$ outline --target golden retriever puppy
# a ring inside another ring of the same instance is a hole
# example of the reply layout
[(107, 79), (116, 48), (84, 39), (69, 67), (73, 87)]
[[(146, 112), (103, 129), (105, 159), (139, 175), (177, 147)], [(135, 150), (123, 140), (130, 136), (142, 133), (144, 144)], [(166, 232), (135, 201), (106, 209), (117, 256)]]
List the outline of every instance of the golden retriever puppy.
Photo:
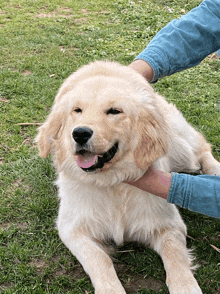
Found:
[(95, 289), (95, 294), (124, 294), (125, 291), (117, 276), (111, 259), (108, 254), (104, 244), (112, 240), (119, 246), (125, 241), (138, 241), (151, 247), (161, 256), (166, 272), (166, 282), (171, 294), (198, 294), (202, 293), (192, 273), (191, 257), (186, 247), (186, 227), (176, 207), (162, 199), (140, 190), (123, 182), (128, 179), (138, 179), (145, 173), (150, 165), (154, 164), (156, 168), (165, 171), (197, 171), (201, 169), (203, 173), (220, 175), (220, 165), (212, 156), (210, 146), (205, 140), (202, 135), (189, 125), (173, 104), (168, 104), (165, 99), (157, 94), (146, 80), (132, 69), (114, 62), (104, 62), (100, 61), (86, 65), (71, 75), (62, 85), (56, 97), (52, 110), (44, 124), (39, 128), (39, 132), (36, 138), (41, 157), (47, 157), (51, 151), (58, 175), (57, 184), (59, 191), (60, 205), (57, 223), (60, 238), (82, 265), (90, 277)]

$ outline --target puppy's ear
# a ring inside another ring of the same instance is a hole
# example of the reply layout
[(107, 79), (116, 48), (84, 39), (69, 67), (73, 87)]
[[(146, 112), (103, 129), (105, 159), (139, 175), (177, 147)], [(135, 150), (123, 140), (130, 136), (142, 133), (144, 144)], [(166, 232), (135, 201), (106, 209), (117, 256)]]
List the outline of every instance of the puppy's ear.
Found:
[(39, 156), (43, 158), (47, 157), (51, 151), (51, 147), (55, 139), (56, 140), (57, 139), (59, 134), (60, 134), (64, 121), (64, 116), (62, 112), (57, 112), (59, 111), (52, 110), (47, 119), (42, 126), (38, 129), (39, 131), (35, 139), (35, 141), (39, 150)]
[(138, 140), (138, 144), (134, 152), (134, 156), (136, 165), (140, 168), (145, 170), (157, 159), (161, 157), (167, 153), (168, 147), (168, 127), (162, 115), (151, 110), (142, 109), (140, 113), (138, 120), (137, 127), (138, 136), (139, 136)]

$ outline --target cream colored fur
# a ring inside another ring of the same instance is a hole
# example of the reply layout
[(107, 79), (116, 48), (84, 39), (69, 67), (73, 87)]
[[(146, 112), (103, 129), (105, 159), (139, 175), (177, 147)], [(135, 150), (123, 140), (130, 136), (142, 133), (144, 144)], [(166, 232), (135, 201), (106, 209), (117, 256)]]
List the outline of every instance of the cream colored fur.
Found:
[[(150, 246), (159, 253), (163, 261), (167, 276), (166, 281), (171, 294), (198, 294), (202, 293), (191, 271), (191, 258), (186, 247), (186, 227), (176, 207), (159, 198), (142, 191), (123, 182), (124, 180), (140, 178), (152, 163), (157, 168), (164, 171), (192, 171), (201, 170), (209, 174), (220, 174), (220, 165), (212, 156), (210, 146), (205, 140), (202, 135), (189, 125), (175, 106), (166, 102), (164, 98), (155, 93), (150, 84), (146, 82), (144, 78), (130, 68), (113, 62), (95, 62), (83, 67), (69, 77), (62, 85), (56, 97), (52, 110), (44, 124), (40, 128), (36, 139), (41, 156), (46, 157), (51, 151), (58, 176), (57, 183), (59, 190), (60, 205), (57, 223), (60, 237), (64, 243), (79, 260), (90, 277), (95, 289), (95, 294), (121, 294), (125, 292), (117, 276), (110, 258), (106, 252), (104, 245), (108, 240), (113, 240), (117, 245), (121, 245), (124, 241), (138, 241)], [(86, 172), (77, 165), (76, 158), (76, 143), (72, 137), (73, 129), (80, 126), (91, 128), (94, 133), (88, 143), (89, 150), (96, 154), (103, 154), (118, 140), (119, 148), (116, 154), (110, 162), (106, 163), (102, 169), (92, 172)], [(123, 112), (116, 115), (106, 113), (111, 106)], [(75, 112), (78, 107), (83, 112)]]

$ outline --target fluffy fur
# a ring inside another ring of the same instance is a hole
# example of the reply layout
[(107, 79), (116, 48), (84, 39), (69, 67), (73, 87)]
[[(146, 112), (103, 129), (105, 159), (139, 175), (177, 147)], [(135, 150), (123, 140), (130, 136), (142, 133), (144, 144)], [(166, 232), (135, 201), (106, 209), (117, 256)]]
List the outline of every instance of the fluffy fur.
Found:
[[(121, 294), (126, 293), (115, 272), (112, 261), (106, 252), (104, 243), (112, 239), (117, 245), (121, 245), (124, 241), (138, 241), (150, 246), (159, 253), (163, 261), (167, 276), (166, 281), (171, 294), (198, 294), (202, 293), (191, 271), (191, 258), (186, 247), (186, 227), (176, 207), (159, 198), (142, 191), (123, 182), (128, 179), (138, 179), (145, 173), (151, 164), (162, 171), (201, 171), (208, 174), (220, 174), (220, 165), (212, 156), (210, 146), (205, 140), (202, 135), (189, 125), (173, 104), (168, 104), (164, 98), (158, 95), (144, 78), (130, 68), (113, 62), (100, 62), (92, 63), (83, 67), (71, 75), (62, 85), (56, 97), (52, 110), (44, 124), (39, 128), (39, 132), (36, 138), (41, 157), (47, 157), (51, 151), (58, 175), (57, 184), (59, 188), (60, 205), (57, 223), (60, 237), (64, 243), (79, 260), (90, 277), (95, 289), (95, 294)], [(105, 163), (103, 167), (90, 171), (83, 170), (76, 161), (80, 158), (83, 163), (97, 155), (101, 157), (117, 142), (118, 146), (117, 152), (111, 160)], [(84, 146), (80, 146), (73, 138), (73, 130), (86, 127), (93, 131), (92, 136)]]

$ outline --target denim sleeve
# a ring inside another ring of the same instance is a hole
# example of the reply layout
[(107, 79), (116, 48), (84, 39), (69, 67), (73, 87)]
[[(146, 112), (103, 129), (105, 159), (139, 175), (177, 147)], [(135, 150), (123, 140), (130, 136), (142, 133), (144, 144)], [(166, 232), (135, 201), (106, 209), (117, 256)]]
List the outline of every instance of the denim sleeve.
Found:
[(218, 176), (201, 175), (197, 176), (193, 176), (185, 174), (172, 173), (172, 177), (170, 190), (167, 201), (174, 204), (178, 205), (179, 207), (186, 208), (192, 211), (196, 212), (220, 219), (220, 177)]
[(201, 4), (180, 18), (172, 21), (160, 31), (155, 36), (145, 49), (134, 59), (141, 59), (146, 61), (153, 68), (154, 74), (152, 81), (154, 81), (160, 78), (199, 64), (207, 55), (218, 50), (220, 47), (220, 0), (204, 0)]

